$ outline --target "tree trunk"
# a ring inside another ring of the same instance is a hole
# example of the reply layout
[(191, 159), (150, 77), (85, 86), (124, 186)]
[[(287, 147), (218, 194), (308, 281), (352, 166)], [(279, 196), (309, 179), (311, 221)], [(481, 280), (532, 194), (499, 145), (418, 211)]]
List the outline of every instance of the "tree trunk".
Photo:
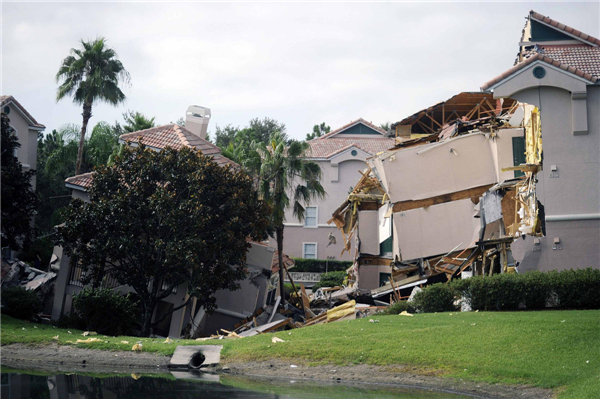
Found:
[(148, 306), (143, 306), (141, 318), (142, 320), (140, 334), (141, 337), (149, 337), (151, 332), (151, 321), (153, 313), (155, 306), (153, 303)]
[(83, 114), (82, 112), (83, 120), (80, 138), (79, 143), (77, 159), (76, 166), (76, 175), (81, 174), (81, 168), (83, 156), (83, 150), (87, 128), (89, 120), (92, 116), (92, 104), (86, 101), (83, 106)]
[(279, 278), (279, 283), (281, 299), (281, 304), (284, 305), (285, 303), (284, 279), (283, 256), (283, 235), (284, 227), (285, 226), (281, 225), (276, 227), (276, 235), (278, 254)]

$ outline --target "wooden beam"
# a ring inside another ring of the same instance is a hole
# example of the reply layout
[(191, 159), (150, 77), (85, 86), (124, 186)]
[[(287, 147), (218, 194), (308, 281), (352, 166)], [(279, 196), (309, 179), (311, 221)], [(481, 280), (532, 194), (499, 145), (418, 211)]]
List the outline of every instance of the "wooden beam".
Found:
[(445, 194), (420, 200), (408, 200), (394, 203), (393, 208), (392, 207), (394, 213), (415, 209), (428, 207), (434, 205), (470, 198), (479, 200), (477, 199), (494, 185), (490, 184), (478, 187)]
[(418, 119), (416, 123), (420, 125), (423, 129), (428, 130), (429, 130), (430, 133), (434, 133), (435, 131), (428, 126), (427, 126), (419, 120)]

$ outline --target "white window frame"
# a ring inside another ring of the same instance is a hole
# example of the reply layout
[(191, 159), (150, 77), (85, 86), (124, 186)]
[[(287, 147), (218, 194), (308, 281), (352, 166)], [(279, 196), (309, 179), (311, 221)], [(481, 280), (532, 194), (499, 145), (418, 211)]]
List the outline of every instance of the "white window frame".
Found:
[[(308, 259), (318, 259), (318, 243), (316, 242), (303, 242), (302, 245), (303, 246), (302, 250), (302, 254), (303, 258)], [(306, 248), (306, 244), (313, 244), (315, 245), (315, 249), (314, 258), (306, 258), (306, 254), (305, 250)]]
[(307, 226), (306, 223), (307, 218), (306, 217), (306, 211), (303, 225), (304, 228), (318, 228), (319, 216), (319, 211), (318, 206), (307, 206), (306, 209), (311, 208), (315, 208), (315, 225), (313, 226)]

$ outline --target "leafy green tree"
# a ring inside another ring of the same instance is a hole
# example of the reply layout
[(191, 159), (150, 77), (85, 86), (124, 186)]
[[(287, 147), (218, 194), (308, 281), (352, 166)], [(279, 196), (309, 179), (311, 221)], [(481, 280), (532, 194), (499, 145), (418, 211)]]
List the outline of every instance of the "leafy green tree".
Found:
[(228, 147), (230, 143), (233, 143), (237, 134), (240, 130), (239, 128), (229, 124), (222, 128), (216, 124), (214, 136), (215, 140), (215, 144), (222, 149), (224, 149)]
[(122, 114), (125, 121), (123, 128), (126, 133), (130, 133), (151, 128), (155, 126), (155, 117), (149, 118), (145, 117), (142, 113), (129, 110)]
[[(90, 203), (74, 199), (64, 213), (65, 224), (57, 228), (57, 244), (63, 247), (72, 264), (83, 265), (94, 280), (102, 280), (104, 273), (108, 273), (121, 283), (133, 287), (139, 297), (141, 308), (141, 335), (149, 336), (152, 326), (163, 320), (151, 322), (157, 303), (169, 295), (176, 286), (186, 283), (191, 297), (196, 297), (199, 305), (210, 311), (215, 307), (214, 293), (221, 289), (235, 289), (239, 287), (237, 282), (246, 275), (246, 253), (250, 245), (247, 238), (261, 241), (267, 237), (269, 208), (253, 189), (253, 180), (241, 171), (222, 167), (195, 149), (185, 148), (179, 151), (170, 148), (157, 152), (142, 146), (135, 148), (125, 147), (122, 155), (116, 157), (113, 166), (98, 166), (89, 193)], [(188, 304), (189, 300), (174, 307), (164, 317)]]
[(38, 199), (31, 185), (31, 179), (36, 175), (34, 170), (24, 171), (21, 163), (15, 155), (15, 150), (21, 147), (14, 130), (10, 127), (8, 115), (1, 113), (1, 225), (2, 245), (18, 250), (22, 249), (24, 245), (29, 243), (33, 234), (32, 219), (38, 203)]
[(257, 141), (264, 143), (265, 145), (269, 145), (272, 137), (277, 133), (287, 142), (289, 141), (287, 135), (286, 128), (285, 124), (279, 122), (270, 118), (266, 117), (262, 119), (255, 118), (250, 121), (248, 128), (252, 130), (255, 137)]
[(309, 205), (312, 200), (325, 198), (326, 193), (320, 182), (321, 174), (320, 166), (315, 162), (306, 159), (306, 151), (310, 148), (306, 142), (292, 141), (289, 146), (284, 133), (276, 132), (271, 139), (270, 146), (266, 146), (260, 142), (253, 144), (254, 155), (250, 154), (244, 161), (243, 165), (258, 177), (258, 191), (262, 199), (271, 206), (270, 221), (277, 240), (280, 292), (284, 293), (283, 250), (285, 211), (292, 206), (293, 214), (299, 221), (303, 221), (305, 216), (305, 206)]
[(386, 122), (379, 125), (379, 127), (389, 133), (390, 131), (391, 133), (391, 124), (390, 122)]
[(313, 132), (306, 135), (306, 141), (308, 141), (318, 137), (320, 137), (330, 132), (331, 130), (330, 126), (326, 125), (324, 121), (319, 125), (314, 125), (313, 128)]
[(71, 54), (64, 59), (56, 75), (56, 82), (64, 81), (58, 88), (56, 100), (58, 101), (68, 96), (72, 96), (75, 103), (83, 106), (83, 120), (79, 140), (76, 168), (76, 174), (80, 174), (83, 160), (84, 144), (89, 120), (92, 116), (92, 108), (94, 104), (100, 101), (116, 106), (125, 100), (125, 95), (118, 86), (120, 82), (129, 82), (130, 78), (122, 63), (118, 59), (115, 51), (105, 46), (106, 42), (104, 38), (99, 38), (95, 40), (86, 42), (81, 40), (82, 49), (71, 48)]

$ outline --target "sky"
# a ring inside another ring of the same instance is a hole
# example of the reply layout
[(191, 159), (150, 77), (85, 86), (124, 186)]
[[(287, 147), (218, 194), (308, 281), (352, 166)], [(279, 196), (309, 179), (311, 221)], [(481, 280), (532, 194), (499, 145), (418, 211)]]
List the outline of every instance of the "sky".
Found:
[(211, 108), (210, 133), (218, 125), (245, 126), (250, 119), (268, 117), (284, 123), (291, 138), (303, 139), (316, 123), (326, 122), (333, 130), (361, 117), (376, 124), (398, 121), (411, 114), (463, 91), (478, 91), (480, 86), (513, 65), (526, 16), (531, 9), (595, 37), (600, 37), (600, 7), (598, 2), (579, 3), (511, 2), (413, 3), (243, 3), (7, 2), (2, 2), (1, 93), (13, 95), (49, 132), (67, 123), (81, 124), (81, 107), (67, 98), (57, 103), (55, 75), (62, 61), (80, 41), (104, 36), (131, 75), (131, 84), (124, 87), (127, 101), (118, 107), (102, 104), (94, 105), (91, 123), (122, 121), (122, 113), (130, 109), (156, 118), (157, 124), (165, 124), (183, 117), (189, 104)]

